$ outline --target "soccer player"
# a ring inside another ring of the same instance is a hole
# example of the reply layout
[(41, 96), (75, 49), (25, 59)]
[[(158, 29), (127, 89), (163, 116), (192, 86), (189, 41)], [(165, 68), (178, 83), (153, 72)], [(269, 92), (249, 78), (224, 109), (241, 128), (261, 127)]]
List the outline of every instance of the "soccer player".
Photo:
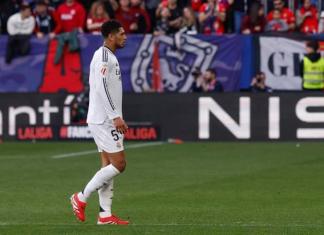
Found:
[(90, 89), (90, 98), (87, 122), (99, 151), (102, 163), (102, 167), (87, 184), (82, 192), (75, 193), (71, 197), (71, 202), (74, 214), (81, 221), (85, 221), (85, 211), (87, 200), (93, 192), (98, 191), (99, 197), (100, 210), (97, 224), (114, 224), (127, 225), (129, 222), (112, 215), (111, 210), (113, 191), (113, 178), (125, 170), (126, 163), (123, 144), (123, 134), (127, 131), (128, 127), (122, 116), (122, 85), (120, 67), (117, 59), (114, 54), (117, 49), (124, 47), (126, 39), (125, 31), (119, 22), (112, 20), (102, 24), (101, 32), (104, 39), (104, 45), (95, 52), (90, 65), (90, 75), (89, 79)]

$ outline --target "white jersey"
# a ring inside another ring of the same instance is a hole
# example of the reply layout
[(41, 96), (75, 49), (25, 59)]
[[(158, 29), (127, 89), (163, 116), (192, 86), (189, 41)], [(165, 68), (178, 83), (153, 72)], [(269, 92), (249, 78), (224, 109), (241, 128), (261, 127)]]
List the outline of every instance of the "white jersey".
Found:
[(90, 99), (87, 119), (87, 123), (92, 124), (103, 124), (106, 119), (111, 120), (118, 117), (122, 117), (122, 85), (120, 67), (117, 59), (115, 55), (106, 47), (102, 46), (95, 52), (90, 65), (90, 73), (89, 80), (90, 90), (89, 99)]

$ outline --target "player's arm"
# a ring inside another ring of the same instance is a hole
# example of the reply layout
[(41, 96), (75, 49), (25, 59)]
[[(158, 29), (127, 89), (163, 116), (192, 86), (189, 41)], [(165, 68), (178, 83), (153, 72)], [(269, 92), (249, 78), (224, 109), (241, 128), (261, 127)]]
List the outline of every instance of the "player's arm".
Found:
[(121, 117), (116, 117), (118, 118), (113, 119), (114, 125), (115, 126), (117, 131), (123, 134), (126, 133), (126, 132), (128, 128), (127, 124), (125, 122)]
[(110, 120), (113, 120), (113, 122), (115, 126), (117, 131), (121, 133), (125, 133), (127, 131), (128, 127), (127, 125), (120, 115), (117, 111), (115, 105), (113, 101), (114, 100), (111, 93), (109, 91), (108, 87), (109, 73), (109, 69), (108, 62), (101, 62), (99, 67), (98, 65), (96, 69), (100, 69), (100, 73), (99, 73), (101, 77), (98, 79), (100, 82), (97, 87), (99, 93), (102, 99), (104, 108)]

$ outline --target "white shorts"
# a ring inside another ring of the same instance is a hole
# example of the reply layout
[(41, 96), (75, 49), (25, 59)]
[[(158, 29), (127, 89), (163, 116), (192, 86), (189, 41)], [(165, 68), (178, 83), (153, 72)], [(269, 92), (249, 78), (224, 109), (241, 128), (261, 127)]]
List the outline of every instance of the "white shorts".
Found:
[(88, 124), (89, 128), (91, 132), (98, 149), (99, 152), (116, 153), (124, 150), (123, 141), (124, 136), (118, 132), (117, 131), (111, 120), (107, 120), (102, 124)]

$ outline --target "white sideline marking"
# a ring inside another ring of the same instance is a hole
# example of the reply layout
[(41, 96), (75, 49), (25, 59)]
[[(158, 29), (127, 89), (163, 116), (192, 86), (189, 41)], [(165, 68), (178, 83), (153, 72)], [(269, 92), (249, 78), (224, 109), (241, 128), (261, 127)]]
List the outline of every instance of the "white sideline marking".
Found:
[[(91, 150), (87, 151), (83, 151), (70, 153), (64, 154), (62, 154), (51, 156), (51, 158), (56, 159), (66, 158), (82, 156), (87, 155), (93, 154), (99, 152), (96, 150)], [(167, 142), (158, 141), (160, 142), (153, 142), (145, 143), (133, 144), (125, 147), (125, 149), (133, 149), (146, 147), (153, 146), (161, 145)]]
[(89, 150), (91, 151), (86, 151), (76, 152), (65, 154), (55, 155), (50, 158), (56, 159), (65, 158), (79, 156), (88, 155), (93, 154), (99, 152), (96, 150)]

